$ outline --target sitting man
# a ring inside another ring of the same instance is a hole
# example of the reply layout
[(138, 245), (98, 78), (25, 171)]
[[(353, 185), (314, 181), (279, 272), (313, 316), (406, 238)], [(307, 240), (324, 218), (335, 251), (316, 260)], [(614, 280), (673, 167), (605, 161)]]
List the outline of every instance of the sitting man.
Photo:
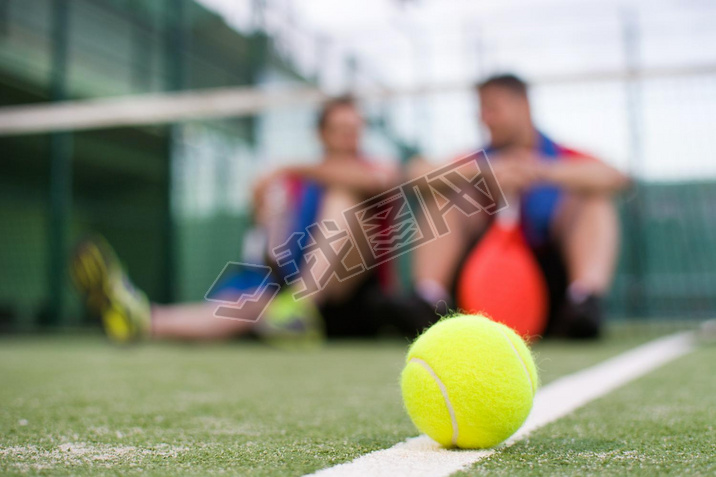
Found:
[[(629, 185), (629, 179), (613, 168), (598, 160), (560, 145), (538, 130), (533, 123), (526, 83), (513, 75), (503, 75), (490, 78), (478, 85), (482, 121), (490, 133), (490, 143), (486, 149), (497, 182), (507, 197), (520, 197), (521, 229), (541, 268), (548, 284), (550, 308), (546, 334), (577, 338), (590, 338), (598, 336), (602, 321), (602, 300), (611, 283), (618, 251), (619, 226), (611, 196)], [(467, 220), (460, 211), (452, 209), (445, 217), (451, 232), (415, 250), (413, 271), (415, 287), (413, 301), (429, 305), (421, 307), (434, 315), (436, 303), (445, 301), (450, 309), (456, 307), (452, 298), (461, 267), (469, 252), (475, 246), (491, 219), (487, 214), (477, 214)], [(411, 166), (411, 176), (416, 177), (432, 170), (435, 166), (417, 158)]]
[[(287, 286), (271, 250), (285, 242), (295, 233), (305, 233), (310, 224), (321, 224), (324, 230), (330, 229), (324, 221), (331, 221), (340, 229), (346, 229), (343, 211), (394, 186), (399, 180), (398, 168), (369, 162), (359, 153), (363, 120), (351, 98), (338, 98), (327, 103), (319, 116), (318, 131), (324, 154), (319, 164), (282, 167), (258, 181), (254, 188), (254, 214), (259, 226), (268, 233), (265, 265), (273, 265), (273, 280), (281, 289), (260, 318), (263, 303), (250, 303), (257, 320), (220, 319), (215, 316), (216, 303), (207, 303), (168, 305), (150, 304), (145, 295), (131, 284), (110, 246), (102, 239), (94, 238), (80, 242), (72, 262), (72, 273), (75, 282), (87, 298), (88, 306), (101, 316), (105, 331), (114, 341), (125, 342), (143, 338), (197, 340), (225, 339), (250, 332), (266, 337), (297, 339), (331, 336), (363, 336), (376, 334), (383, 324), (380, 303), (384, 288), (377, 267), (340, 281), (333, 270), (354, 267), (361, 259), (355, 246), (342, 258), (295, 257), (301, 265), (298, 273), (329, 278), (318, 291), (303, 299), (295, 300), (296, 287)], [(229, 295), (244, 291), (241, 284), (233, 291), (230, 287), (213, 293)]]

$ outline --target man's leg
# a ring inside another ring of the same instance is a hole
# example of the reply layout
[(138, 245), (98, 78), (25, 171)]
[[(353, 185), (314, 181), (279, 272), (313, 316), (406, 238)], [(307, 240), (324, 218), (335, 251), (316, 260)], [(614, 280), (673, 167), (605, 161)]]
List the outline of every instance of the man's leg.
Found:
[[(412, 267), (413, 289), (410, 294), (390, 296), (386, 298), (382, 313), (386, 320), (407, 337), (412, 338), (437, 321), (440, 317), (452, 311), (455, 307), (452, 295), (452, 289), (462, 261), (467, 250), (487, 224), (487, 217), (481, 213), (468, 217), (460, 210), (453, 208), (445, 214), (444, 218), (449, 232), (442, 236), (413, 250), (412, 255)], [(430, 224), (421, 223), (421, 228)]]
[(190, 304), (164, 305), (153, 305), (152, 310), (152, 337), (158, 339), (170, 339), (204, 341), (228, 339), (247, 332), (252, 328), (254, 323), (231, 319), (217, 318), (214, 313), (218, 305), (214, 303), (192, 303)]
[[(347, 299), (366, 278), (369, 272), (365, 270), (351, 278), (340, 280), (332, 272), (344, 267), (349, 270), (359, 265), (362, 261), (361, 257), (357, 248), (353, 246), (344, 258), (334, 256), (328, 257), (319, 253), (315, 254), (315, 262), (310, 269), (305, 266), (301, 274), (306, 277), (306, 282), (325, 276), (330, 276), (328, 282), (316, 293), (306, 298), (311, 300), (318, 306), (328, 302), (340, 302)], [(327, 190), (324, 194), (317, 222), (322, 225), (326, 221), (333, 221), (337, 226), (339, 231), (348, 231), (348, 225), (344, 218), (343, 212), (360, 203), (359, 197), (344, 189), (332, 188)], [(350, 236), (332, 244), (333, 250), (337, 251), (350, 240)]]
[[(152, 336), (160, 339), (215, 340), (228, 339), (246, 333), (252, 329), (254, 323), (244, 321), (220, 318), (213, 316), (217, 304), (207, 303), (195, 303), (163, 306), (155, 305), (152, 309)], [(318, 221), (329, 220), (336, 222), (340, 230), (346, 230), (347, 226), (343, 218), (343, 211), (358, 203), (358, 198), (343, 190), (331, 189), (324, 194)], [(338, 281), (335, 276), (330, 279), (326, 287), (310, 297), (304, 298), (318, 304), (328, 301), (339, 301), (345, 299), (362, 280), (361, 274), (348, 280)], [(311, 270), (305, 269), (302, 273), (319, 277), (340, 265), (322, 257), (317, 257), (317, 261)], [(360, 258), (355, 247), (343, 262), (350, 267), (359, 262)], [(280, 221), (285, 219), (283, 214), (273, 214), (272, 218)], [(257, 304), (256, 314), (261, 313), (262, 305)], [(337, 248), (345, 242), (340, 242), (334, 246)]]
[(440, 300), (444, 300), (448, 303), (452, 302), (451, 295), (451, 289), (461, 262), (467, 249), (487, 224), (487, 216), (483, 212), (467, 218), (462, 211), (452, 208), (444, 217), (448, 227), (448, 233), (414, 250), (413, 255), (413, 272), (416, 291), (422, 298), (433, 305)]
[[(154, 304), (151, 310), (152, 338), (159, 339), (173, 339), (193, 341), (225, 340), (248, 333), (256, 323), (246, 321), (215, 317), (215, 312), (218, 304), (203, 302), (170, 305), (162, 305)], [(285, 235), (286, 225), (290, 219), (287, 215), (286, 204), (278, 204), (268, 199), (263, 201), (264, 207), (254, 212), (260, 227), (268, 233), (268, 247), (279, 245), (272, 242), (278, 240), (277, 234)], [(246, 315), (251, 316), (251, 306), (256, 308), (254, 314), (258, 315), (264, 308), (262, 303), (246, 303)]]
[(608, 291), (613, 277), (619, 245), (619, 226), (616, 211), (610, 197), (602, 195), (578, 196), (573, 195), (566, 198), (559, 209), (554, 224), (553, 232), (561, 249), (566, 268), (568, 283), (564, 301), (552, 328), (557, 335), (575, 338), (594, 338), (599, 336), (603, 319), (602, 298)]
[(567, 198), (558, 212), (555, 224), (555, 231), (562, 248), (567, 268), (570, 286), (581, 292), (603, 295), (608, 291), (613, 277), (619, 246), (619, 225), (616, 210), (610, 197), (601, 195), (593, 196), (571, 196)]

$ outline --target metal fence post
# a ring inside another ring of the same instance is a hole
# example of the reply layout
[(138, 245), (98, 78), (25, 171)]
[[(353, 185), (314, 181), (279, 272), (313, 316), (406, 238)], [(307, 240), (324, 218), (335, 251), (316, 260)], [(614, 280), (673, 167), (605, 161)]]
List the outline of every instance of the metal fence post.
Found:
[[(58, 131), (50, 134), (49, 154), (50, 166), (48, 238), (48, 262), (49, 308), (41, 324), (49, 326), (61, 326), (66, 318), (65, 296), (67, 289), (68, 235), (72, 198), (72, 133), (65, 131)], [(51, 101), (60, 101), (66, 98), (69, 40), (69, 10), (71, 0), (55, 0), (52, 5), (52, 58), (50, 95)]]
[[(178, 268), (176, 264), (177, 256), (177, 241), (175, 225), (173, 214), (174, 210), (172, 193), (174, 162), (178, 147), (181, 141), (182, 128), (180, 124), (173, 123), (168, 126), (166, 164), (166, 181), (164, 237), (164, 269), (162, 274), (164, 287), (162, 299), (168, 302), (173, 301), (176, 297), (176, 288)], [(170, 91), (180, 91), (185, 85), (185, 67), (184, 60), (186, 36), (185, 29), (186, 0), (165, 0), (164, 6), (165, 28), (164, 41), (165, 90)]]
[(625, 58), (628, 75), (625, 85), (626, 89), (627, 105), (626, 112), (629, 131), (629, 165), (630, 173), (635, 179), (635, 192), (631, 200), (627, 201), (625, 211), (629, 220), (629, 236), (624, 238), (629, 255), (629, 271), (630, 279), (628, 284), (626, 310), (632, 317), (643, 317), (649, 315), (649, 310), (645, 284), (646, 276), (646, 237), (644, 229), (645, 216), (644, 199), (642, 195), (644, 190), (640, 185), (642, 181), (643, 142), (642, 131), (643, 127), (642, 118), (643, 111), (639, 53), (640, 47), (640, 36), (638, 26), (638, 19), (634, 11), (625, 11), (623, 15), (623, 34)]

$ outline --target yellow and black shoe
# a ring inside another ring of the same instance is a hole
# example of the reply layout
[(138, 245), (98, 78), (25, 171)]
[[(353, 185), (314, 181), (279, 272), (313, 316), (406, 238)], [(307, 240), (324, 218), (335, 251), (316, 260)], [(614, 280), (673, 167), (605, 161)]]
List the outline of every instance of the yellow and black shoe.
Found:
[(324, 322), (317, 307), (308, 299), (296, 300), (293, 296), (294, 290), (287, 288), (278, 293), (268, 306), (264, 314), (257, 323), (254, 330), (258, 337), (270, 345), (285, 349), (311, 349), (318, 348), (325, 340)]
[(70, 265), (70, 272), (77, 289), (85, 296), (88, 309), (100, 317), (106, 335), (113, 341), (119, 343), (129, 343), (148, 337), (151, 331), (151, 310), (150, 303), (145, 294), (133, 285), (123, 268), (113, 249), (105, 239), (99, 236), (80, 241), (76, 247)]

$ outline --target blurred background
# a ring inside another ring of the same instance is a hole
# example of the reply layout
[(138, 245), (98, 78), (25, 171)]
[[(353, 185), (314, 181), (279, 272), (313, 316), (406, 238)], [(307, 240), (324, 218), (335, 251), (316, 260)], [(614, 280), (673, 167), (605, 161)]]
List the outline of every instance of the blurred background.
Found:
[[(716, 4), (710, 1), (368, 0), (357, 2), (282, 0), (0, 0), (0, 315), (1, 330), (75, 329), (89, 324), (65, 271), (73, 240), (93, 230), (102, 233), (114, 245), (136, 283), (156, 302), (199, 301), (227, 261), (240, 258), (252, 180), (275, 164), (316, 161), (319, 153), (313, 125), (323, 96), (355, 92), (368, 119), (365, 152), (381, 161), (404, 161), (417, 152), (437, 162), (485, 145), (486, 136), (477, 123), (479, 108), (472, 86), (477, 80), (494, 73), (515, 72), (532, 83), (531, 97), (537, 124), (558, 141), (600, 157), (636, 178), (636, 187), (618, 200), (623, 224), (622, 259), (609, 302), (611, 317), (654, 321), (702, 319), (716, 314)], [(187, 91), (217, 90), (214, 100), (178, 113), (172, 100), (153, 104), (145, 95), (170, 94), (187, 99)], [(67, 101), (78, 102), (58, 116), (46, 107)], [(30, 104), (34, 117), (18, 121)]]

